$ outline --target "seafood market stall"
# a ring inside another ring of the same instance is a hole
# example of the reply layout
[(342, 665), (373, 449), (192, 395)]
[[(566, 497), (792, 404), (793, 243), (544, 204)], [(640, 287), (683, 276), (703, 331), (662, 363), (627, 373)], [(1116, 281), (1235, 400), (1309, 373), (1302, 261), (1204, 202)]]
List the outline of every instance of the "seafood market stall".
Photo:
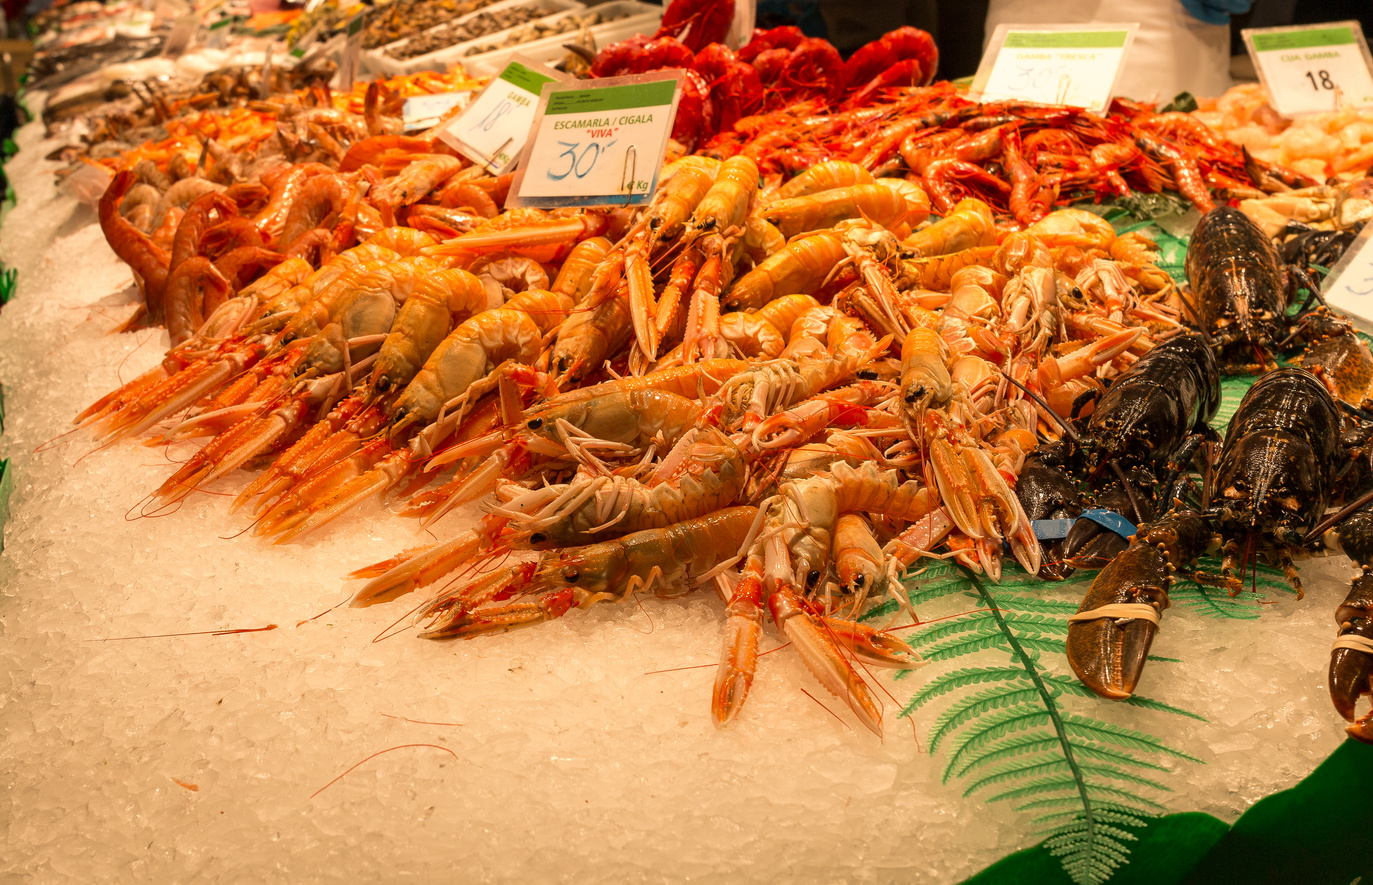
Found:
[[(825, 40), (672, 5), (399, 1), (353, 21), (330, 4), (213, 47), (204, 22), (178, 60), (110, 49), (126, 72), (42, 67), (4, 171), (14, 193), (0, 220), (0, 649), (6, 881), (375, 881), (382, 880), (1012, 882), (1352, 881), (1369, 873), (1368, 837), (1352, 801), (1373, 779), (1367, 713), (1373, 619), (1360, 565), (1371, 563), (1367, 402), (1373, 367), (1365, 336), (1313, 294), (1339, 295), (1360, 253), (1372, 132), (1356, 109), (1284, 122), (1252, 87), (1164, 108), (1123, 99), (1094, 110), (986, 97), (934, 78), (938, 50), (928, 34), (906, 27), (844, 59)], [(531, 209), (529, 179), (590, 180), (609, 139), (589, 108), (654, 116), (669, 147), (640, 198)], [(532, 96), (522, 171), (454, 134), (512, 88)], [(559, 94), (588, 130), (566, 168), (535, 164)], [(577, 33), (601, 35), (589, 63), (547, 29), (593, 11)], [(468, 97), (417, 126), (409, 101), (458, 93)]]

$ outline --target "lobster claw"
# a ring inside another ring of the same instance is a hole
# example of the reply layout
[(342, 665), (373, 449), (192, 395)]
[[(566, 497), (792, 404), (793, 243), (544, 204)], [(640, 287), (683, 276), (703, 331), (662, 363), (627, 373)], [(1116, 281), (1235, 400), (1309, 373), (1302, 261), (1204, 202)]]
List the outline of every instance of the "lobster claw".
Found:
[(1340, 633), (1331, 652), (1328, 680), (1330, 695), (1337, 712), (1350, 723), (1346, 730), (1351, 736), (1365, 743), (1373, 743), (1373, 710), (1363, 717), (1356, 720), (1356, 704), (1362, 694), (1373, 694), (1373, 614), (1373, 575), (1365, 572), (1354, 579), (1349, 595), (1337, 611), (1337, 618), (1341, 624)]
[[(1069, 663), (1081, 682), (1099, 696), (1109, 699), (1125, 699), (1133, 694), (1146, 662), (1152, 641), (1157, 631), (1157, 612), (1167, 606), (1167, 588), (1171, 580), (1171, 567), (1163, 552), (1148, 544), (1136, 542), (1098, 573), (1077, 614), (1070, 618), (1067, 645)], [(1151, 620), (1144, 608), (1155, 610)]]

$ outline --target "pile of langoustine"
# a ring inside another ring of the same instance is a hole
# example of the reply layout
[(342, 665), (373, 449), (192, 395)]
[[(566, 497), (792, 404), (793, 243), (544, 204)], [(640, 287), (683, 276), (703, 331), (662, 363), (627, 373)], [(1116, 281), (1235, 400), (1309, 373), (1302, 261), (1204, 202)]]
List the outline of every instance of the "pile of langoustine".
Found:
[[(712, 581), (730, 601), (725, 654), (714, 699), (717, 723), (735, 717), (749, 688), (764, 608), (818, 676), (870, 729), (880, 730), (881, 706), (850, 661), (905, 668), (918, 660), (897, 637), (852, 620), (868, 597), (885, 592), (902, 568), (935, 550), (998, 576), (1004, 542), (1027, 570), (1040, 568), (1039, 545), (1012, 488), (1049, 409), (1063, 412), (1180, 325), (1181, 303), (1144, 237), (1121, 236), (1094, 214), (1060, 209), (1021, 232), (1001, 232), (990, 206), (970, 198), (927, 227), (928, 202), (919, 186), (835, 161), (768, 188), (752, 159), (687, 156), (669, 164), (647, 211), (504, 211), (443, 242), (417, 229), (375, 224), (387, 214), (417, 222), (425, 188), (473, 187), (499, 201), (499, 184), (477, 177), (437, 186), (442, 159), (426, 154), (405, 164), (393, 153), (395, 176), (361, 170), (301, 178), (367, 182), (334, 225), (283, 198), (284, 217), (322, 225), (298, 234), (299, 222), (272, 240), (310, 244), (219, 304), (200, 304), (208, 318), (153, 371), (97, 402), (78, 419), (111, 440), (169, 422), (159, 438), (214, 437), (153, 494), (160, 508), (245, 466), (265, 468), (234, 502), (253, 511), (256, 533), (286, 541), (323, 526), (379, 492), (409, 498), (402, 511), (431, 523), (456, 505), (479, 501), (487, 512), (471, 531), (365, 570), (359, 604), (384, 600), (466, 569), (477, 575), (440, 591), (423, 609), (431, 637), (471, 636), (538, 622), (641, 591), (675, 593)], [(195, 199), (173, 239), (203, 245), (247, 223), (228, 190)], [(193, 249), (162, 281), (169, 315), (180, 283), (215, 265)], [(119, 251), (121, 191), (133, 173), (120, 173), (101, 207)], [(534, 560), (485, 571), (512, 550), (538, 551)], [(423, 488), (441, 467), (455, 474), (436, 488)], [(364, 242), (338, 249), (340, 228)]]
[[(78, 419), (110, 439), (158, 429), (159, 439), (212, 438), (152, 496), (161, 508), (244, 467), (262, 470), (234, 502), (253, 511), (256, 533), (287, 541), (327, 524), (378, 493), (406, 500), (401, 511), (430, 523), (460, 504), (480, 503), (487, 515), (448, 541), (362, 570), (361, 605), (463, 575), (424, 606), (430, 637), (472, 636), (555, 618), (578, 606), (713, 583), (730, 604), (725, 650), (713, 706), (719, 724), (736, 716), (749, 687), (764, 607), (822, 682), (877, 731), (882, 711), (850, 659), (895, 668), (918, 662), (899, 638), (853, 621), (867, 599), (894, 586), (893, 576), (923, 555), (947, 556), (997, 577), (1004, 546), (1031, 572), (1044, 562), (1015, 486), (1028, 453), (1121, 372), (1198, 314), (1154, 264), (1151, 243), (1080, 210), (1052, 208), (1075, 191), (1056, 179), (1088, 124), (1144, 145), (1170, 142), (1167, 116), (1106, 117), (1009, 105), (973, 106), (941, 87), (876, 89), (848, 110), (819, 98), (805, 109), (743, 119), (704, 153), (668, 161), (648, 210), (501, 210), (510, 178), (489, 178), (424, 134), (410, 139), (385, 133), (383, 115), (340, 116), (332, 149), (316, 138), (312, 162), (290, 163), (280, 151), (248, 158), (230, 184), (189, 176), (139, 230), (134, 184), (164, 172), (154, 161), (119, 172), (100, 206), (109, 243), (136, 270), (152, 320), (165, 317), (175, 345), (160, 367), (97, 402)], [(787, 116), (814, 124), (815, 143), (830, 152), (864, 125), (869, 137), (848, 147), (863, 162), (780, 159), (763, 122)], [(960, 190), (904, 154), (905, 141), (938, 135), (953, 164), (977, 156), (984, 176), (1005, 176), (1004, 188)], [(1143, 148), (1111, 169), (1126, 186), (1164, 187), (1163, 162)], [(1210, 201), (1210, 187), (1258, 192), (1216, 164), (1186, 187), (1175, 162), (1170, 181)], [(1025, 142), (1035, 135), (1035, 162), (1061, 164), (1025, 172)], [(513, 550), (535, 559), (491, 570)], [(1254, 166), (1270, 186), (1280, 173)]]

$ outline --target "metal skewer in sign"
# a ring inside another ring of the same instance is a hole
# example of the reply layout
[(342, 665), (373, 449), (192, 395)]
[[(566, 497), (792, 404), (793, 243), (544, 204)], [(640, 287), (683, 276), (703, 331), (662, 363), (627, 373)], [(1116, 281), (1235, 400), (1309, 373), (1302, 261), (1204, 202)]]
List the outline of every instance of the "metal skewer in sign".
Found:
[(1099, 112), (1106, 110), (1120, 74), (1123, 60), (1139, 27), (1136, 23), (1080, 25), (1001, 25), (997, 27), (982, 59), (970, 91), (984, 101), (1009, 100), (1036, 104), (1080, 107)]
[(1372, 59), (1358, 20), (1293, 27), (1242, 30), (1242, 34), (1262, 84), (1275, 110), (1284, 116), (1333, 111), (1342, 106), (1361, 107), (1373, 104), (1373, 78), (1370, 74)]
[(514, 167), (529, 135), (544, 84), (566, 80), (562, 74), (517, 54), (501, 73), (486, 86), (456, 118), (438, 133), (438, 137), (455, 150), (482, 165), (493, 175), (502, 175)]
[(577, 83), (544, 84), (536, 116), (506, 205), (543, 208), (648, 204), (653, 195), (677, 109), (682, 74), (679, 70)]

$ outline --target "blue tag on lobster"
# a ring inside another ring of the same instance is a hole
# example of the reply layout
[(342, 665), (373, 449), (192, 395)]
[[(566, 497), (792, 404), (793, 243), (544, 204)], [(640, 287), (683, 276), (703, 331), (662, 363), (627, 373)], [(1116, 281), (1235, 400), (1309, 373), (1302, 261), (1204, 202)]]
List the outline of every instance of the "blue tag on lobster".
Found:
[(1122, 515), (1113, 511), (1102, 509), (1090, 509), (1082, 512), (1080, 518), (1089, 519), (1124, 538), (1129, 538), (1137, 532), (1137, 527)]
[(1065, 538), (1075, 520), (1065, 518), (1063, 519), (1044, 519), (1032, 521), (1032, 527), (1036, 538), (1040, 540), (1059, 540)]
[[(1127, 538), (1135, 534), (1137, 529), (1128, 519), (1113, 511), (1101, 509), (1090, 509), (1083, 512), (1079, 518), (1088, 519), (1121, 536)], [(1045, 519), (1032, 521), (1032, 527), (1036, 538), (1042, 541), (1060, 540), (1066, 538), (1076, 519)]]

